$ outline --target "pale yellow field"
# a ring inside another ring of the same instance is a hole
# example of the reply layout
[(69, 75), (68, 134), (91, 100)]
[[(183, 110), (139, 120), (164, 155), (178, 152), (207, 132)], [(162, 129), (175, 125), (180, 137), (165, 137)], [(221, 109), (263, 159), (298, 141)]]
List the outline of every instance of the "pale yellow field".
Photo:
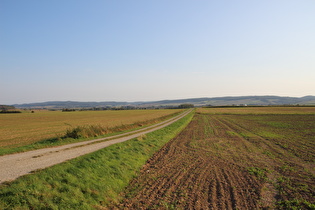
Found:
[(225, 108), (199, 108), (198, 107), (197, 112), (201, 113), (220, 114), (315, 114), (315, 107), (230, 107), (232, 108), (229, 107)]
[(167, 115), (180, 111), (178, 110), (121, 110), (117, 111), (81, 111), (72, 112), (50, 111), (35, 111), (35, 113), (7, 114), (0, 114), (0, 147), (13, 147), (27, 145), (31, 143), (50, 138), (54, 138), (65, 133), (66, 130), (72, 126), (75, 127), (79, 125), (100, 125), (106, 127), (113, 127), (125, 124), (132, 124), (138, 122), (155, 119)]

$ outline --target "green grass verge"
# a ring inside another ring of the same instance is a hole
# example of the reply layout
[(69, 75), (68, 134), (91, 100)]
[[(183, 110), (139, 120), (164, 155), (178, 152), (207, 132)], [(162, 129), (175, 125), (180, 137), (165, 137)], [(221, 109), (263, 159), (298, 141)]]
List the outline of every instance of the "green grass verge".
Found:
[(164, 128), (141, 137), (111, 146), (98, 151), (78, 158), (46, 169), (38, 171), (34, 174), (22, 177), (14, 181), (0, 186), (0, 209), (91, 209), (109, 205), (120, 200), (119, 195), (133, 178), (137, 175), (139, 171), (146, 161), (167, 142), (178, 134), (181, 130), (185, 128), (192, 118), (193, 113), (190, 114), (176, 122)]

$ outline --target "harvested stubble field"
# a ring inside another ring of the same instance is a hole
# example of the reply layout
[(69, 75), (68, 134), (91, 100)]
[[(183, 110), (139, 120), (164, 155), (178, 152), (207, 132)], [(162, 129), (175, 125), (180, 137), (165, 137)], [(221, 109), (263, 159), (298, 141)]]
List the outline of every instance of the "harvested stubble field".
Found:
[(154, 123), (160, 120), (159, 118), (176, 113), (179, 110), (121, 110), (117, 111), (80, 111), (72, 112), (50, 111), (35, 111), (35, 113), (7, 114), (0, 114), (0, 147), (5, 148), (12, 148), (31, 144), (42, 140), (59, 137), (65, 133), (67, 129), (85, 125), (99, 125), (103, 127), (113, 128), (113, 127), (125, 125), (134, 125), (140, 127), (146, 124)]
[[(290, 112), (286, 107), (282, 109), (265, 108), (249, 109), (241, 108), (239, 113), (235, 108), (221, 110), (221, 114), (215, 109), (198, 109), (193, 119), (183, 132), (169, 142), (144, 165), (139, 176), (133, 180), (123, 194), (122, 202), (115, 207), (119, 208), (148, 209), (168, 208), (189, 209), (247, 209), (270, 208), (290, 209), (295, 208), (300, 209), (315, 209), (315, 170), (314, 166), (315, 154), (315, 108), (310, 109), (305, 115), (302, 109), (290, 108)], [(215, 110), (216, 114), (210, 114)]]

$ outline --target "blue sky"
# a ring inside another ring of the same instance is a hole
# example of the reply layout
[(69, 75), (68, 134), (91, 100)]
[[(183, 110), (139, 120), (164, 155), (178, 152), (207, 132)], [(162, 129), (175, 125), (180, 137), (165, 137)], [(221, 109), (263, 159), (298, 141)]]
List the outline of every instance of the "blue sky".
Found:
[(98, 101), (144, 101), (204, 97), (256, 95), (303, 96), (315, 94), (315, 0), (266, 0), (262, 1), (244, 0), (225, 0), (221, 1), (197, 0), (173, 0), (135, 0), (131, 1), (123, 0), (65, 0), (44, 1), (40, 0), (0, 0), (0, 104), (7, 104), (50, 101), (55, 100)]

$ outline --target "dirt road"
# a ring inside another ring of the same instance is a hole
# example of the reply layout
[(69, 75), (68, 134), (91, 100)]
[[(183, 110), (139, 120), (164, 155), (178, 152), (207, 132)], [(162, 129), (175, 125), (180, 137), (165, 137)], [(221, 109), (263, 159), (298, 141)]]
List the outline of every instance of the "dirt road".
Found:
[(174, 122), (187, 115), (192, 110), (189, 110), (175, 117), (152, 126), (135, 131), (105, 138), (76, 143), (66, 145), (57, 147), (41, 149), (27, 152), (8, 155), (0, 156), (0, 184), (6, 181), (11, 181), (21, 176), (31, 173), (36, 170), (46, 168), (63, 162), (98, 150), (107, 147), (111, 145), (129, 140), (145, 134), (162, 128), (173, 123)]

